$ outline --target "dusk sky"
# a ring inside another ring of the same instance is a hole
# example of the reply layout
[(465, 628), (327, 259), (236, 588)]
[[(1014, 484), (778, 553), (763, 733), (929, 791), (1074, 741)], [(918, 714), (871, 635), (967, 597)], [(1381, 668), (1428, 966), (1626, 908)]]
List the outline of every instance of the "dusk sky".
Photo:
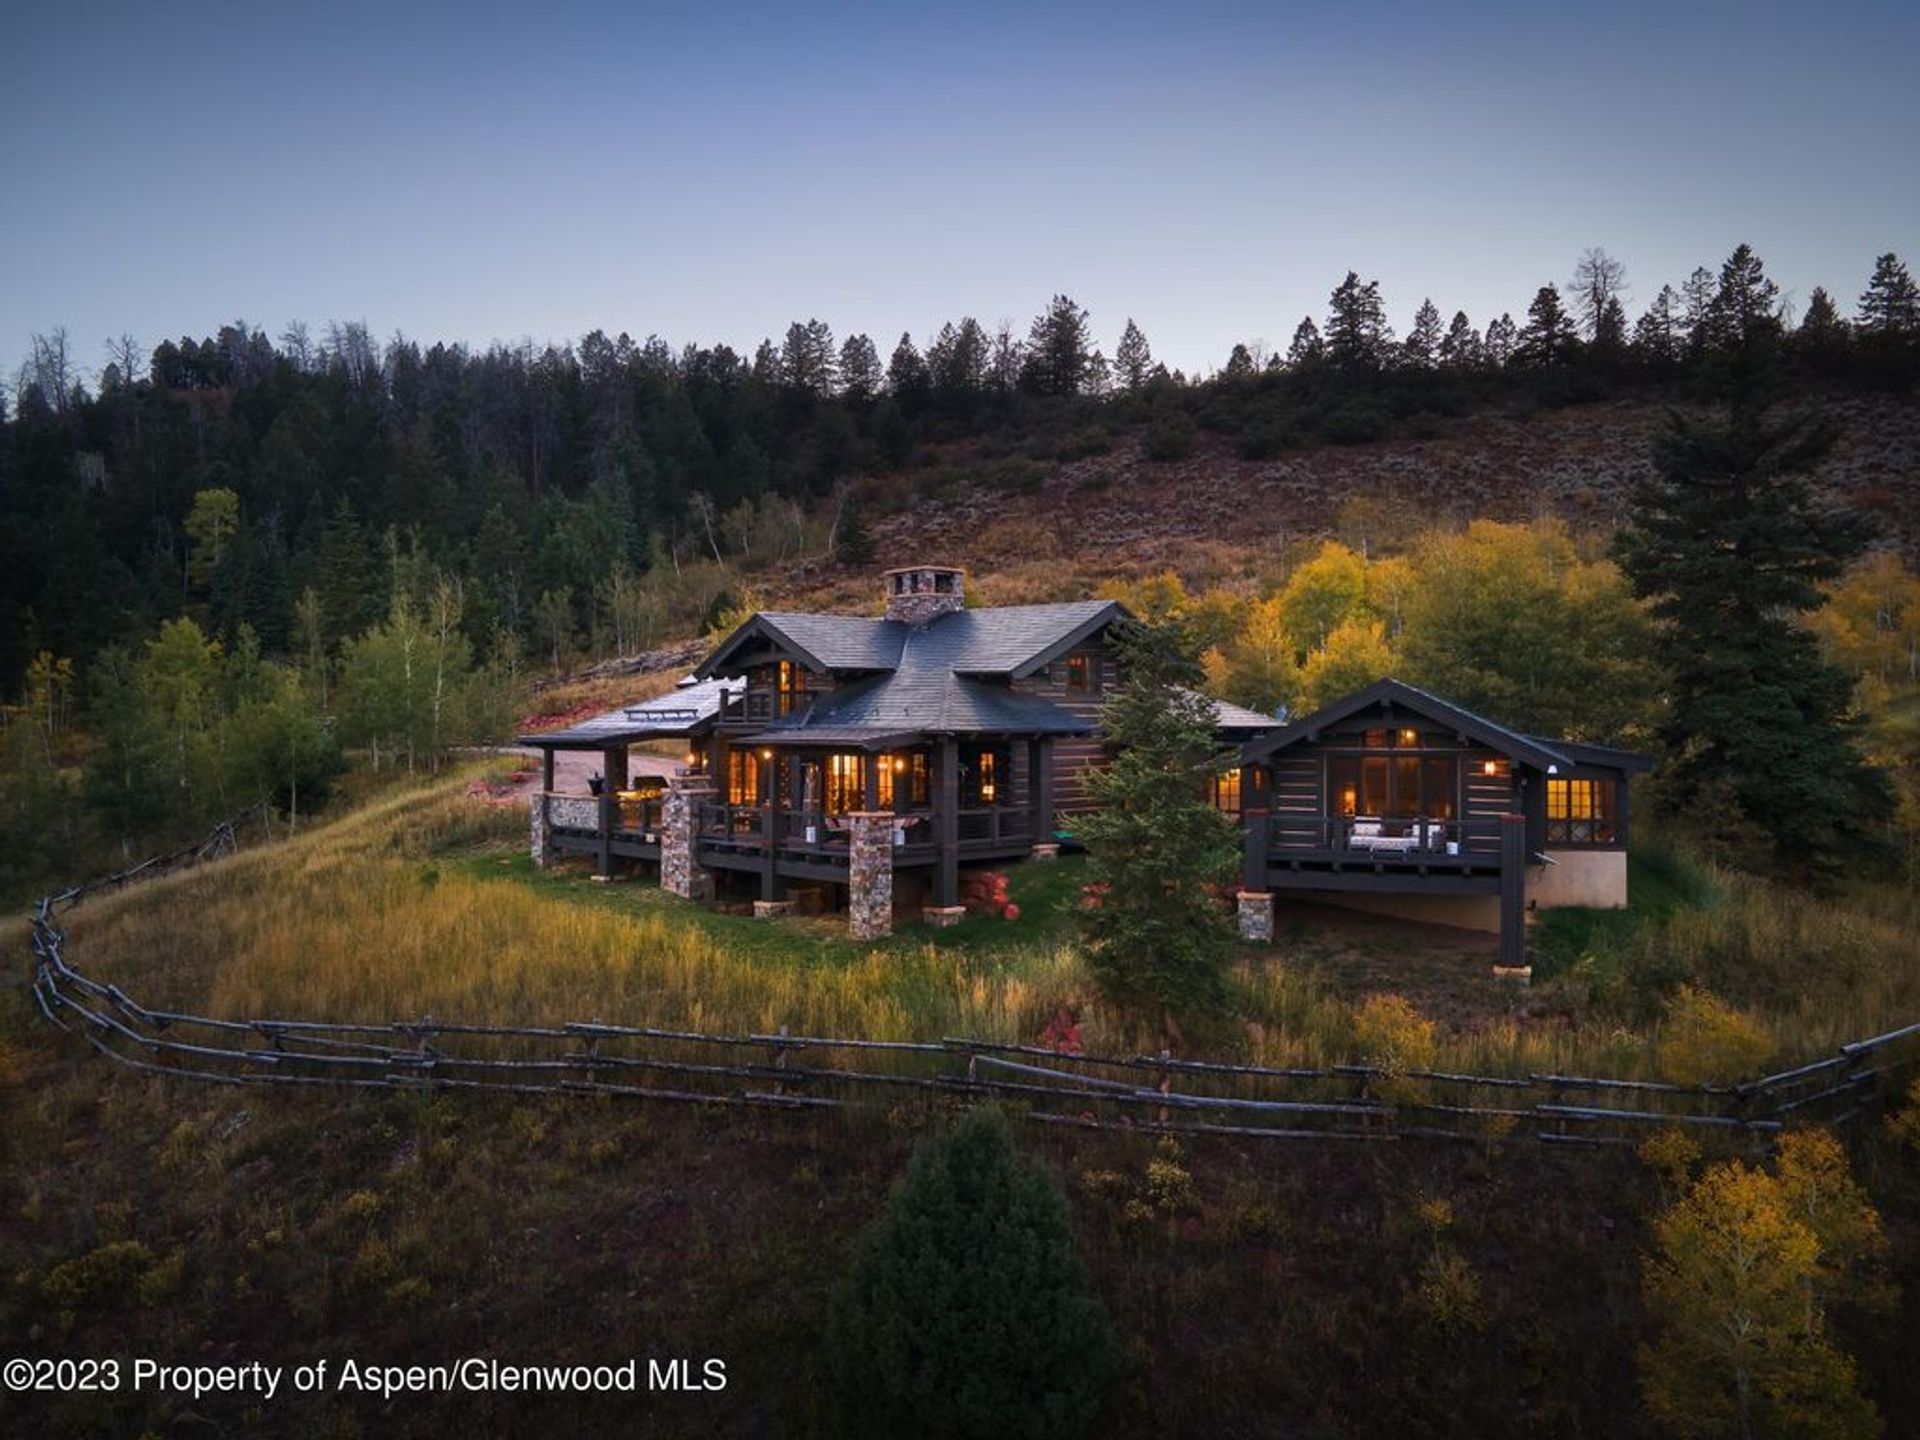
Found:
[(811, 315), (891, 345), (965, 314), (1024, 326), (1057, 290), (1085, 305), (1107, 353), (1131, 315), (1169, 366), (1211, 370), (1238, 339), (1281, 348), (1349, 267), (1380, 281), (1399, 334), (1424, 295), (1483, 324), (1550, 281), (1566, 284), (1581, 249), (1601, 244), (1627, 265), (1632, 315), (1665, 283), (1749, 240), (1792, 301), (1825, 283), (1849, 314), (1879, 252), (1920, 264), (1920, 5), (1828, 3), (1777, 16), (1762, 4), (844, 6), (465, 4), (182, 3), (16, 6), (0, 26), (0, 129), (8, 155), (0, 249), (0, 361), (10, 376), (30, 333), (66, 325), (77, 360), (97, 368), (108, 336), (205, 335), (238, 316), (276, 337), (289, 320), (357, 319), (424, 340), (570, 340), (593, 328), (750, 347)]

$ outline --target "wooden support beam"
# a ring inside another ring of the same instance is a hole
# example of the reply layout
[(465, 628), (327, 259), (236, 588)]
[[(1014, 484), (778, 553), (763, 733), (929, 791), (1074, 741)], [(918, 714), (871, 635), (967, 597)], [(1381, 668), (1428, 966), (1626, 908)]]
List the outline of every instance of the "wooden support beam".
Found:
[(1031, 815), (1032, 843), (1052, 843), (1054, 838), (1052, 755), (1053, 743), (1051, 737), (1036, 737), (1028, 741), (1029, 800)]
[(554, 790), (555, 778), (555, 750), (549, 746), (542, 749), (542, 788), (544, 792), (550, 793)]
[(936, 753), (936, 779), (935, 818), (937, 853), (934, 893), (934, 906), (951, 907), (958, 903), (959, 821), (959, 763), (957, 741), (950, 736), (940, 739)]
[(1267, 874), (1271, 819), (1266, 808), (1256, 807), (1242, 809), (1243, 829), (1243, 866), (1242, 887), (1248, 891), (1264, 891), (1267, 887)]
[(1508, 813), (1501, 817), (1501, 864), (1499, 899), (1500, 921), (1500, 963), (1504, 968), (1518, 969), (1526, 964), (1524, 895), (1525, 891), (1526, 821), (1524, 814)]

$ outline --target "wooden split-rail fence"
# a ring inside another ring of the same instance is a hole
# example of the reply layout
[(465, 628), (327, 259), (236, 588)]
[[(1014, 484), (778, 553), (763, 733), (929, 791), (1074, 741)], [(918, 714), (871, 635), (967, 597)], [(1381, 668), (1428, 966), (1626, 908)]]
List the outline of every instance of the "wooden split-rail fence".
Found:
[(236, 844), (232, 820), (202, 843), (41, 900), (33, 917), (31, 995), (43, 1018), (123, 1067), (179, 1079), (233, 1086), (300, 1086), (392, 1091), (461, 1090), (607, 1096), (720, 1106), (794, 1110), (893, 1109), (909, 1096), (999, 1100), (1030, 1121), (1059, 1126), (1264, 1139), (1357, 1142), (1534, 1140), (1556, 1146), (1631, 1145), (1661, 1125), (1696, 1128), (1761, 1142), (1796, 1121), (1843, 1125), (1870, 1111), (1920, 1056), (1920, 1023), (1859, 1041), (1813, 1062), (1737, 1085), (1715, 1086), (1556, 1074), (1500, 1076), (1348, 1065), (1283, 1068), (1143, 1055), (1096, 1055), (957, 1037), (923, 1043), (773, 1033), (719, 1034), (585, 1020), (546, 1025), (472, 1025), (425, 1018), (379, 1024), (272, 1019), (238, 1020), (148, 1008), (119, 987), (88, 976), (70, 964), (56, 914), (96, 893), (224, 854)]

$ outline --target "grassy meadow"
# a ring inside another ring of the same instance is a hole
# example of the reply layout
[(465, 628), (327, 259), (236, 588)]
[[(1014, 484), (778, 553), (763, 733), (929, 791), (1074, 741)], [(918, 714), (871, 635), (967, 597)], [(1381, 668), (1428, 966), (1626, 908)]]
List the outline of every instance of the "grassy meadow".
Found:
[[(972, 917), (948, 932), (915, 926), (874, 945), (851, 942), (838, 916), (762, 922), (683, 903), (646, 878), (599, 885), (577, 864), (540, 873), (526, 857), (524, 811), (473, 799), (469, 773), (387, 791), (342, 818), (198, 870), (88, 901), (69, 915), (72, 959), (150, 1004), (224, 1017), (502, 1024), (594, 1020), (725, 1032), (773, 1031), (911, 1041), (954, 1035), (1032, 1043), (1062, 1005), (1080, 1012), (1086, 1048), (1109, 1053), (1159, 1047), (1159, 1034), (1102, 1006), (1073, 937), (1072, 908), (1085, 870), (1081, 861), (1011, 867), (1019, 921)], [(1404, 930), (1325, 911), (1282, 912), (1276, 946), (1239, 952), (1230, 1014), (1186, 1019), (1181, 1041), (1190, 1053), (1276, 1065), (1310, 1065), (1368, 1057), (1354, 1014), (1371, 991), (1403, 990), (1433, 1027), (1419, 1042), (1438, 1067), (1509, 1074), (1554, 1070), (1649, 1078), (1667, 1075), (1663, 998), (1686, 983), (1733, 1006), (1747, 1030), (1743, 1063), (1792, 1063), (1920, 1017), (1920, 905), (1890, 889), (1822, 899), (1704, 865), (1657, 841), (1635, 857), (1631, 912), (1550, 912), (1535, 924), (1536, 985), (1522, 989), (1491, 981), (1479, 937), (1421, 942), (1441, 952), (1416, 973)]]

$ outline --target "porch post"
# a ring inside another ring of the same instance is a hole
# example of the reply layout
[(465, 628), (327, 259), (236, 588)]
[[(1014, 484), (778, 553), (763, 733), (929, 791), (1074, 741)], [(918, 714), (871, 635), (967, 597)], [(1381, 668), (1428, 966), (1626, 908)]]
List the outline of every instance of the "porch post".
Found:
[(1267, 888), (1267, 872), (1270, 843), (1270, 812), (1264, 807), (1245, 808), (1243, 804), (1242, 817), (1243, 839), (1243, 863), (1242, 886), (1248, 892), (1264, 892)]
[(779, 897), (777, 862), (779, 846), (785, 830), (786, 813), (780, 797), (773, 792), (778, 771), (778, 753), (760, 761), (766, 768), (764, 785), (760, 788), (762, 812), (761, 836), (763, 847), (760, 877), (761, 901), (776, 902)]
[(1500, 965), (1507, 969), (1518, 969), (1526, 965), (1524, 894), (1525, 890), (1526, 816), (1507, 812), (1501, 816), (1500, 843), (1501, 866), (1499, 899), (1500, 921)]
[(530, 849), (533, 862), (537, 868), (546, 869), (551, 863), (555, 853), (550, 838), (548, 808), (550, 796), (543, 790), (530, 795)]
[(885, 762), (886, 755), (878, 753), (867, 753), (862, 756), (862, 772), (864, 780), (864, 809), (870, 813), (879, 811), (879, 766)]
[(893, 903), (893, 813), (874, 810), (849, 815), (850, 837), (849, 860), (849, 928), (854, 939), (871, 940), (891, 934)]
[(950, 908), (958, 903), (959, 817), (958, 742), (950, 735), (939, 741), (935, 823), (938, 849), (934, 896), (935, 908)]
[(542, 790), (549, 793), (553, 791), (555, 780), (555, 752), (552, 746), (542, 748)]
[(1054, 837), (1051, 764), (1053, 743), (1050, 737), (1040, 736), (1028, 740), (1028, 798), (1030, 807), (1031, 859), (1048, 860), (1057, 858), (1060, 848)]
[(707, 776), (682, 774), (669, 777), (663, 809), (661, 844), (661, 885), (663, 890), (687, 899), (706, 900), (713, 897), (713, 878), (697, 861), (699, 809), (712, 798), (714, 792)]

